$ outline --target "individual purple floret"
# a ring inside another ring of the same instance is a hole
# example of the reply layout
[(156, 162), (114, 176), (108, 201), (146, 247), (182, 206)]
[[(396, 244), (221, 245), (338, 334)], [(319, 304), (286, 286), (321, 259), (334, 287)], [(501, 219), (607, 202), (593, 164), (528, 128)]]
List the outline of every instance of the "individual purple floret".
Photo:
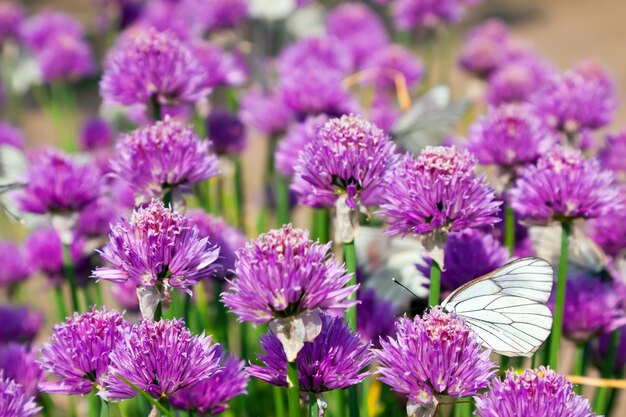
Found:
[(324, 245), (310, 241), (308, 231), (293, 228), (289, 225), (284, 225), (282, 229), (273, 230), (259, 236), (256, 241), (247, 243), (245, 247), (236, 251), (235, 275), (228, 290), (222, 297), (225, 305), (238, 315), (238, 321), (250, 321), (254, 323), (265, 323), (276, 317), (288, 317), (306, 311), (319, 309), (339, 314), (356, 303), (348, 300), (348, 296), (357, 290), (356, 286), (345, 286), (350, 280), (350, 275), (334, 256), (329, 255), (330, 243)]
[(110, 354), (130, 330), (130, 326), (119, 312), (105, 309), (99, 310), (93, 309), (82, 314), (75, 313), (63, 323), (55, 326), (49, 340), (42, 349), (40, 363), (41, 367), (48, 375), (53, 376), (54, 381), (40, 382), (40, 389), (45, 392), (65, 395), (80, 394), (85, 395), (100, 387), (106, 374), (109, 372)]
[(419, 409), (434, 410), (437, 406), (439, 397), (443, 395), (458, 398), (474, 395), (488, 386), (490, 380), (496, 373), (497, 366), (489, 359), (490, 351), (483, 349), (482, 343), (463, 320), (453, 314), (447, 313), (438, 308), (434, 308), (421, 317), (410, 319), (405, 316), (397, 322), (397, 336), (381, 341), (382, 349), (374, 351), (377, 358), (378, 366), (379, 380), (390, 386), (392, 390), (407, 396), (407, 409)]
[(506, 375), (503, 379), (497, 378), (492, 381), (490, 388), (486, 393), (475, 397), (476, 407), (476, 415), (480, 417), (505, 417), (540, 416), (596, 417), (591, 410), (588, 400), (574, 392), (572, 383), (567, 380), (565, 376), (557, 374), (554, 370), (541, 367), (537, 369), (529, 369), (520, 374), (513, 371), (506, 371)]
[(248, 374), (244, 370), (244, 362), (237, 359), (234, 356), (230, 355), (222, 358), (220, 365), (222, 370), (208, 378), (203, 380), (192, 388), (185, 389), (178, 391), (171, 397), (170, 401), (175, 408), (182, 410), (186, 410), (195, 411), (202, 414), (216, 415), (228, 409), (228, 402), (239, 395), (244, 394), (249, 380)]
[(22, 386), (28, 395), (36, 395), (38, 392), (38, 384), (41, 378), (42, 372), (36, 360), (35, 354), (29, 346), (13, 342), (8, 344), (0, 346), (0, 371), (4, 371), (4, 376), (14, 380)]
[(240, 154), (245, 150), (247, 143), (247, 134), (245, 125), (237, 114), (224, 109), (216, 108), (211, 111), (206, 120), (207, 131), (211, 141), (211, 149), (218, 155), (235, 155)]
[[(325, 314), (321, 314), (322, 328), (321, 333), (311, 342), (306, 342), (298, 354), (296, 360), (300, 390), (305, 392), (316, 393), (346, 388), (359, 383), (369, 374), (365, 369), (373, 359), (373, 355), (370, 351), (371, 344), (362, 342), (358, 334), (351, 333), (347, 325), (341, 317), (333, 318)], [(252, 365), (247, 368), (247, 372), (252, 376), (276, 386), (288, 387), (287, 376), (287, 359), (280, 340), (271, 332), (261, 338), (261, 346), (264, 353), (257, 356), (264, 365)]]
[(0, 323), (3, 323), (0, 327), (0, 345), (12, 342), (31, 343), (39, 331), (43, 321), (43, 314), (33, 311), (26, 307), (10, 305), (0, 305)]
[(178, 391), (192, 388), (221, 371), (221, 345), (211, 343), (211, 337), (203, 335), (195, 336), (185, 327), (183, 320), (162, 320), (157, 322), (150, 320), (142, 320), (140, 324), (126, 331), (121, 342), (113, 350), (109, 357), (110, 361), (108, 372), (103, 379), (102, 388), (99, 395), (108, 400), (134, 398), (139, 394), (121, 378), (125, 379), (144, 391), (155, 399), (168, 398)]
[(295, 173), (295, 166), (294, 161), (298, 160), (299, 153), (305, 148), (307, 144), (313, 142), (321, 129), (328, 120), (327, 115), (318, 115), (320, 116), (308, 117), (305, 121), (292, 125), (282, 140), (278, 144), (275, 155), (275, 164), (276, 170), (286, 177), (292, 177)]
[(24, 389), (20, 384), (9, 378), (5, 377), (4, 373), (0, 370), (0, 416), (5, 417), (28, 417), (36, 415), (42, 408), (35, 403), (35, 398), (27, 394)]
[(31, 274), (31, 267), (27, 262), (24, 254), (20, 248), (15, 243), (8, 241), (0, 241), (0, 287), (10, 287), (26, 280)]

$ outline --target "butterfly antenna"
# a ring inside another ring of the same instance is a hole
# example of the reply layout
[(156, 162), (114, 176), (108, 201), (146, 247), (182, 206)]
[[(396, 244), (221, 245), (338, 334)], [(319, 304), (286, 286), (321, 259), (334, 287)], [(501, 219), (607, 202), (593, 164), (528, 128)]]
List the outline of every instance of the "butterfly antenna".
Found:
[(392, 280), (395, 284), (399, 285), (400, 287), (404, 289), (416, 298), (421, 298), (419, 297), (407, 287), (396, 279), (397, 278), (393, 277)]

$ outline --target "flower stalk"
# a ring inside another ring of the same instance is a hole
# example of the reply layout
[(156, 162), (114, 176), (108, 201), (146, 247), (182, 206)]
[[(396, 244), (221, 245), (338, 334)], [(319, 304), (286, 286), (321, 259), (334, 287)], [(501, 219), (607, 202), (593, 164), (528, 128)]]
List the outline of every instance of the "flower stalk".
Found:
[(571, 224), (568, 222), (562, 222), (562, 229), (561, 248), (560, 252), (558, 278), (557, 283), (552, 334), (549, 353), (549, 365), (553, 370), (557, 370), (563, 329), (563, 320), (565, 300), (565, 295), (567, 275), (568, 251), (569, 237), (571, 230)]

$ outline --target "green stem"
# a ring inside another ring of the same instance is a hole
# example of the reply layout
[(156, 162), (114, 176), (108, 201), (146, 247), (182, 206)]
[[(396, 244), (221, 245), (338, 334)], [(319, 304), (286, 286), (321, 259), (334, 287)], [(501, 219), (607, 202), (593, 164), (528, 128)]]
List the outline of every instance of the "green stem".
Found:
[(567, 222), (562, 222), (562, 229), (561, 250), (560, 254), (558, 277), (554, 311), (554, 319), (550, 347), (549, 366), (557, 372), (562, 334), (565, 296), (567, 273), (568, 247), (571, 225)]
[(101, 398), (101, 404), (100, 413), (100, 417), (109, 417), (109, 406), (108, 402)]
[(359, 410), (358, 391), (359, 385), (353, 385), (348, 388), (348, 403), (349, 417), (359, 417)]
[[(611, 334), (607, 353), (603, 368), (601, 372), (603, 378), (610, 378), (614, 374), (613, 370), (617, 354), (621, 334), (621, 330), (614, 330)], [(605, 415), (607, 411), (611, 395), (611, 389), (606, 387), (600, 387), (596, 392), (593, 405), (593, 409), (597, 415)]]
[(278, 175), (277, 188), (277, 219), (279, 227), (290, 222), (289, 192), (289, 179), (282, 175)]
[(312, 224), (310, 228), (312, 232), (312, 240), (318, 240), (322, 243), (327, 243), (330, 239), (330, 231), (329, 227), (330, 223), (330, 211), (326, 208), (322, 208), (320, 209), (314, 209), (313, 215), (313, 219)]
[[(348, 271), (352, 275), (348, 284), (349, 286), (356, 285), (356, 251), (355, 246), (354, 241), (342, 244), (344, 262)], [(346, 312), (346, 319), (351, 330), (355, 331), (357, 327), (357, 319), (356, 306), (349, 308)], [(356, 300), (356, 291), (349, 295), (349, 300)]]
[(370, 415), (369, 410), (368, 397), (369, 399), (369, 390), (371, 383), (371, 376), (367, 376), (363, 381), (361, 387), (361, 394), (360, 411), (361, 417), (367, 417)]
[(163, 315), (162, 308), (162, 302), (159, 302), (155, 310), (154, 319), (154, 321), (160, 321)]
[(57, 312), (59, 316), (59, 321), (64, 322), (67, 316), (67, 311), (66, 309), (62, 286), (60, 285), (54, 285), (54, 295)]
[(78, 298), (78, 292), (71, 255), (70, 245), (66, 244), (62, 244), (63, 256), (63, 261), (65, 273), (67, 279), (69, 283), (72, 307), (75, 312), (80, 312), (80, 306)]
[(273, 388), (272, 386), (274, 401), (274, 405), (276, 416), (277, 417), (285, 417), (285, 410), (283, 396), (283, 389), (279, 387), (275, 386)]
[(289, 417), (300, 417), (299, 387), (298, 372), (297, 366), (295, 362), (289, 362), (288, 365), (288, 399)]
[(90, 291), (91, 289), (91, 285), (90, 284), (83, 286), (81, 289), (85, 303), (86, 308), (90, 310), (91, 307), (96, 305)]
[(94, 282), (93, 286), (95, 291), (96, 302), (98, 306), (100, 308), (104, 306), (104, 302), (102, 293), (101, 286), (98, 282)]
[(243, 177), (243, 172), (241, 160), (240, 156), (236, 156), (233, 161), (235, 166), (234, 182), (235, 188), (237, 225), (244, 230), (245, 222), (245, 205)]
[(153, 95), (151, 97), (149, 105), (150, 109), (151, 115), (154, 121), (158, 121), (162, 120), (162, 108), (157, 96)]
[[(574, 367), (572, 373), (573, 375), (577, 375), (584, 376), (586, 369), (587, 345), (584, 341), (576, 344)], [(574, 392), (580, 395), (582, 391), (582, 385), (574, 385)]]
[(218, 330), (217, 335), (219, 335), (220, 339), (219, 341), (225, 346), (230, 346), (229, 342), (228, 327), (228, 319), (227, 315), (226, 306), (222, 303), (221, 296), (222, 291), (223, 287), (221, 282), (214, 282), (214, 301), (216, 308), (216, 327)]
[(429, 303), (430, 306), (433, 307), (439, 304), (440, 294), (440, 285), (441, 269), (438, 263), (433, 259), (431, 265), (430, 280)]
[(318, 417), (319, 413), (318, 405), (317, 404), (317, 399), (316, 397), (313, 393), (309, 393), (309, 403), (308, 412), (309, 410), (308, 416), (311, 417)]
[(504, 240), (505, 246), (508, 248), (510, 257), (514, 256), (515, 244), (515, 214), (512, 208), (507, 205), (505, 209), (505, 221)]

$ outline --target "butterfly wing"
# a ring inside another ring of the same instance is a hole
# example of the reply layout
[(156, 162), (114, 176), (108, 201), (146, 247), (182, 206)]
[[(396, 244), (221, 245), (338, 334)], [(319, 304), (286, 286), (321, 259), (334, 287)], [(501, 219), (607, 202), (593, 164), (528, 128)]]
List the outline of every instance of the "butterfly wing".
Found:
[(543, 259), (530, 257), (514, 261), (486, 275), (469, 282), (453, 292), (441, 305), (444, 310), (455, 313), (464, 319), (485, 345), (501, 355), (510, 356), (531, 356), (549, 336), (552, 325), (552, 312), (546, 305), (553, 287), (553, 270), (550, 264)]

